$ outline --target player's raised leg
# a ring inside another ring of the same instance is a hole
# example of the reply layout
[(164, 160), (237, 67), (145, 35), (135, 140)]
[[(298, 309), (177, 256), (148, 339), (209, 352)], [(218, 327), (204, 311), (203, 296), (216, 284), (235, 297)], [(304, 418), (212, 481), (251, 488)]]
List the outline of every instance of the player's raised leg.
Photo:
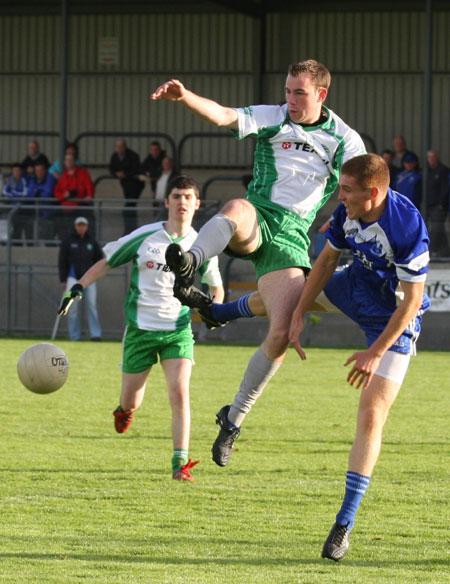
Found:
[(338, 561), (343, 558), (349, 548), (349, 534), (354, 524), (356, 513), (367, 488), (380, 453), (383, 429), (390, 409), (398, 394), (409, 362), (409, 355), (388, 351), (383, 358), (378, 369), (379, 374), (386, 372), (395, 381), (375, 373), (369, 386), (361, 391), (357, 417), (357, 433), (349, 457), (349, 464), (346, 480), (345, 496), (335, 522), (323, 546), (322, 557)]
[(190, 421), (191, 423), (190, 410), (189, 388), (192, 366), (192, 360), (183, 358), (164, 359), (161, 362), (166, 378), (167, 383), (169, 400), (172, 413), (172, 426), (173, 448), (172, 466), (173, 478), (180, 480), (195, 481), (189, 471), (198, 462), (192, 463), (189, 459)]
[(184, 288), (189, 288), (193, 283), (196, 269), (203, 264), (206, 260), (219, 254), (228, 246), (239, 255), (246, 255), (252, 252), (257, 248), (259, 241), (259, 231), (256, 212), (252, 204), (243, 199), (235, 199), (227, 203), (219, 213), (213, 217), (200, 229), (199, 233), (190, 250), (186, 252), (176, 243), (169, 245), (166, 252), (166, 263), (175, 274), (176, 282)]
[(289, 342), (289, 328), (292, 313), (299, 300), (305, 281), (304, 272), (298, 268), (288, 268), (264, 274), (258, 281), (258, 288), (269, 318), (269, 328), (266, 338), (249, 362), (239, 389), (231, 406), (224, 406), (217, 415), (217, 422), (221, 428), (212, 448), (213, 460), (220, 466), (226, 466), (231, 456), (234, 442), (239, 435), (240, 427), (245, 417), (283, 361)]

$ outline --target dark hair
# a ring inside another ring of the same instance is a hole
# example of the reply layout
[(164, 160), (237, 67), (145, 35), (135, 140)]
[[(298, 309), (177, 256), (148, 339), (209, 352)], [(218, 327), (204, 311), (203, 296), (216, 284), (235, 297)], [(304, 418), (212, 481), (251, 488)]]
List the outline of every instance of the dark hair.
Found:
[(15, 162), (11, 164), (11, 169), (17, 167), (21, 167), (19, 168), (23, 169), (23, 167), (21, 163), (19, 162)]
[(390, 149), (385, 149), (382, 151), (382, 155), (384, 154), (388, 154), (392, 156), (394, 156), (394, 152)]
[(165, 198), (168, 198), (173, 189), (193, 189), (197, 200), (199, 197), (199, 187), (195, 180), (190, 177), (186, 175), (179, 175), (170, 180), (167, 188)]
[(345, 174), (354, 177), (359, 185), (364, 189), (375, 186), (387, 191), (390, 181), (389, 169), (382, 157), (376, 154), (370, 153), (363, 155), (357, 156), (346, 161), (341, 168), (341, 175)]
[(310, 74), (316, 88), (324, 88), (328, 89), (331, 83), (331, 75), (327, 68), (316, 60), (311, 59), (289, 65), (288, 74), (294, 77), (304, 74)]
[(69, 147), (70, 148), (74, 149), (75, 153), (75, 157), (78, 158), (79, 154), (79, 148), (77, 143), (71, 142), (67, 142), (65, 148), (65, 153)]
[(161, 146), (160, 142), (156, 141), (152, 141), (150, 145), (153, 146), (151, 145), (155, 145), (161, 148)]

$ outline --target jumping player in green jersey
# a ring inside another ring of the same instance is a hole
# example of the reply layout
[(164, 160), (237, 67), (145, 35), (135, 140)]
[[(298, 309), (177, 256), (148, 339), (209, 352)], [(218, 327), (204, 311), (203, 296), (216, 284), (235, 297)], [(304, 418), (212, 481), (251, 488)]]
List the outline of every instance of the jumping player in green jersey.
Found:
[(220, 430), (212, 449), (214, 461), (221, 467), (227, 464), (244, 418), (282, 362), (288, 346), (290, 321), (305, 284), (305, 274), (310, 268), (307, 232), (318, 211), (337, 188), (341, 166), (347, 160), (366, 151), (360, 136), (324, 105), (331, 79), (328, 69), (316, 61), (308, 60), (290, 66), (285, 85), (286, 102), (283, 106), (259, 105), (237, 109), (226, 107), (190, 91), (179, 81), (174, 79), (163, 84), (150, 97), (154, 100), (163, 99), (180, 103), (192, 112), (213, 125), (229, 128), (240, 139), (250, 136), (256, 138), (253, 178), (249, 186), (246, 199), (231, 200), (203, 227), (188, 253), (176, 245), (169, 246), (165, 259), (176, 275), (176, 283), (187, 288), (192, 284), (195, 271), (205, 260), (225, 250), (229, 254), (253, 261), (256, 271), (259, 291), (270, 321), (267, 336), (248, 364), (243, 380), (231, 406), (224, 406), (216, 415)]
[[(126, 327), (123, 342), (122, 389), (119, 406), (114, 412), (115, 429), (120, 433), (125, 432), (133, 420), (133, 415), (143, 401), (147, 378), (153, 365), (157, 363), (159, 357), (166, 378), (172, 414), (172, 431), (174, 451), (172, 461), (173, 479), (193, 481), (190, 470), (195, 464), (188, 457), (190, 425), (189, 385), (193, 360), (193, 340), (189, 308), (181, 304), (173, 295), (175, 277), (165, 262), (165, 253), (168, 246), (174, 242), (188, 250), (198, 234), (191, 226), (194, 215), (200, 204), (198, 187), (193, 180), (185, 176), (172, 179), (164, 204), (168, 210), (168, 220), (145, 225), (113, 242), (108, 243), (104, 248), (105, 257), (92, 266), (80, 279), (66, 296), (58, 312), (65, 315), (72, 301), (82, 296), (83, 289), (107, 274), (111, 268), (132, 262), (130, 284), (125, 303)], [(224, 294), (217, 257), (213, 257), (201, 266), (202, 281), (209, 286), (210, 293), (221, 303)]]

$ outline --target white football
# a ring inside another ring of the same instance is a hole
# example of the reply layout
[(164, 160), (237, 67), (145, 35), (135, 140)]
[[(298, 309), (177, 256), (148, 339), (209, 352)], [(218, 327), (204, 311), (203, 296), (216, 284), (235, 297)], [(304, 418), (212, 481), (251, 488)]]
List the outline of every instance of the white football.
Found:
[(39, 343), (31, 346), (23, 352), (18, 361), (17, 366), (18, 377), (24, 386), (31, 391), (35, 393), (44, 394), (52, 393), (62, 387), (68, 377), (69, 365), (67, 357), (63, 350), (51, 343)]

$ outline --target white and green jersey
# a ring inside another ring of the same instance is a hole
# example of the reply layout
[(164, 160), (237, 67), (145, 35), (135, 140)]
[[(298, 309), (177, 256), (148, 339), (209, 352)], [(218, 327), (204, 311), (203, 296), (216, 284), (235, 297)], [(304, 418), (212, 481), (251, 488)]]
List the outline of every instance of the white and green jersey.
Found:
[[(165, 262), (165, 254), (167, 246), (175, 241), (185, 250), (189, 250), (198, 233), (192, 228), (186, 236), (174, 239), (164, 228), (163, 221), (143, 226), (113, 242), (107, 243), (103, 249), (108, 264), (113, 268), (132, 261), (130, 285), (125, 302), (126, 324), (140, 329), (154, 331), (174, 331), (190, 325), (190, 309), (182, 305), (173, 295), (174, 276)], [(220, 286), (222, 281), (218, 265), (218, 258), (214, 257), (203, 264), (199, 270), (202, 278), (202, 282), (210, 286)]]
[(240, 139), (250, 136), (257, 138), (254, 160), (253, 179), (248, 188), (247, 198), (262, 202), (269, 201), (291, 211), (310, 224), (314, 219), (318, 210), (322, 207), (338, 186), (339, 175), (342, 164), (350, 158), (365, 153), (364, 143), (358, 133), (345, 124), (336, 114), (324, 106), (323, 111), (328, 115), (324, 123), (312, 126), (302, 126), (291, 121), (286, 104), (282, 106), (268, 105), (251, 106), (237, 109), (239, 129), (235, 134)]

